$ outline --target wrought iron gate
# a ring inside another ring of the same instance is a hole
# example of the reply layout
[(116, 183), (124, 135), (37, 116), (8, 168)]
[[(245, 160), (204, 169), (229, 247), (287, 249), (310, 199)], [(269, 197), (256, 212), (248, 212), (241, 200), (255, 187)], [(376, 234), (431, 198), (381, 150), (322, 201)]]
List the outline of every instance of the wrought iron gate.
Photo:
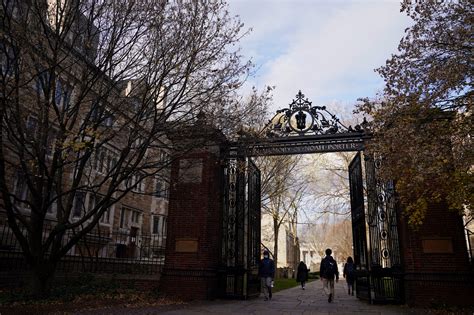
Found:
[(380, 179), (379, 171), (382, 162), (381, 158), (366, 157), (365, 160), (367, 191), (367, 222), (369, 229), (370, 268), (371, 284), (371, 300), (375, 303), (403, 303), (403, 272), (401, 262), (398, 232), (398, 224), (396, 206), (395, 193), (393, 181), (384, 181)]
[[(401, 265), (398, 231), (398, 226), (394, 186), (392, 181), (385, 182), (381, 180), (378, 173), (381, 165), (381, 158), (374, 159), (365, 155), (365, 167), (367, 206), (367, 212), (364, 208), (363, 173), (361, 155), (359, 152), (351, 163), (349, 167), (354, 253), (357, 270), (356, 290), (358, 298), (366, 299), (373, 303), (403, 303), (403, 271)], [(369, 242), (367, 244), (367, 234)]]
[(362, 171), (361, 154), (359, 152), (351, 162), (349, 166), (350, 197), (351, 203), (352, 230), (353, 234), (353, 242), (354, 260), (356, 267), (356, 294), (358, 298), (368, 300), (370, 301), (370, 283), (369, 268), (367, 250), (366, 222), (365, 218), (364, 197), (363, 178)]
[(224, 180), (225, 190), (223, 216), (223, 234), (220, 280), (221, 291), (225, 297), (245, 298), (258, 295), (260, 291), (260, 282), (258, 276), (258, 265), (260, 254), (260, 172), (250, 158), (240, 157), (230, 157), (224, 169)]

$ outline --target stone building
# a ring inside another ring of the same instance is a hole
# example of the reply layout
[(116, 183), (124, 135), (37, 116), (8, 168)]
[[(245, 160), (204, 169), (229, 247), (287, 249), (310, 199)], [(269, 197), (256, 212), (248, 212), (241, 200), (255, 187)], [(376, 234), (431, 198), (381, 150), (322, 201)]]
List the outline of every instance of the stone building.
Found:
[[(2, 123), (3, 138), (2, 142), (5, 168), (3, 196), (10, 196), (9, 200), (0, 199), (0, 238), (2, 248), (14, 251), (20, 250), (7, 223), (7, 204), (11, 206), (21, 229), (44, 212), (43, 239), (59, 224), (71, 226), (64, 238), (66, 242), (84, 227), (96, 220), (97, 225), (77, 244), (68, 250), (68, 255), (122, 258), (163, 258), (166, 241), (166, 220), (168, 211), (170, 144), (164, 133), (151, 134), (154, 127), (151, 116), (165, 106), (162, 88), (149, 88), (142, 79), (118, 81), (98, 69), (95, 62), (100, 46), (98, 29), (83, 15), (73, 18), (74, 22), (66, 26), (67, 16), (62, 22), (50, 17), (45, 27), (51, 37), (45, 39), (31, 34), (30, 42), (17, 40), (29, 32), (37, 34), (29, 28), (40, 14), (33, 10), (56, 10), (57, 1), (40, 2), (33, 8), (25, 1), (8, 1), (6, 22), (9, 26), (3, 30), (0, 42), (1, 84), (1, 104), (15, 122)], [(44, 186), (34, 180), (35, 176), (44, 180)], [(57, 31), (64, 27), (70, 27), (68, 32)], [(58, 43), (59, 47), (54, 48), (52, 43)], [(59, 58), (54, 64), (52, 58)]]
[[(278, 237), (278, 241), (277, 268), (279, 269), (278, 276), (291, 278), (296, 276), (296, 272), (298, 264), (300, 261), (300, 247), (296, 227), (296, 222), (290, 222), (289, 220), (285, 220), (280, 226)], [(271, 215), (262, 212), (261, 228), (262, 227), (261, 235), (263, 245), (271, 251), (272, 253), (274, 249), (274, 238), (273, 219)]]
[(303, 242), (300, 245), (300, 253), (301, 261), (303, 261), (310, 270), (310, 272), (315, 272), (319, 271), (320, 265), (322, 258), (318, 252)]

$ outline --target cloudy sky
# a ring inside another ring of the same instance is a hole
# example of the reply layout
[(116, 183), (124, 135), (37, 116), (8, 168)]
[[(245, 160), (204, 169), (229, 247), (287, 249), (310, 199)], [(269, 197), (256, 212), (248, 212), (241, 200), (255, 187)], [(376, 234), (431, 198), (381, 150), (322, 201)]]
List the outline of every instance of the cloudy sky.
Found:
[(350, 113), (358, 97), (372, 96), (383, 88), (383, 82), (374, 69), (384, 64), (386, 59), (396, 52), (398, 43), (410, 21), (400, 10), (399, 2), (386, 0), (345, 1), (339, 0), (228, 0), (231, 14), (238, 15), (247, 28), (252, 28), (252, 33), (242, 40), (242, 53), (256, 64), (256, 74), (248, 81), (248, 86), (255, 86), (261, 89), (266, 85), (275, 86), (274, 97), (275, 109), (286, 107), (300, 89), (316, 105), (325, 105), (340, 113), (342, 118)]
[[(261, 89), (268, 85), (277, 87), (274, 91), (274, 110), (285, 107), (292, 101), (299, 89), (316, 105), (326, 105), (328, 109), (344, 120), (352, 118), (352, 111), (358, 97), (373, 96), (383, 89), (384, 83), (374, 69), (384, 64), (386, 59), (396, 52), (398, 44), (404, 33), (405, 28), (410, 25), (410, 20), (404, 13), (400, 13), (400, 1), (392, 0), (253, 0), (228, 0), (230, 13), (239, 16), (246, 28), (252, 28), (252, 32), (241, 41), (243, 56), (252, 59), (256, 66), (256, 74), (247, 81), (247, 90), (253, 85)], [(318, 203), (314, 195), (305, 196), (304, 213), (309, 214), (322, 210), (323, 205)], [(316, 189), (331, 191), (330, 183), (332, 178), (315, 179)], [(318, 162), (312, 166), (311, 172), (318, 173)], [(300, 217), (301, 222), (308, 221), (307, 217)]]

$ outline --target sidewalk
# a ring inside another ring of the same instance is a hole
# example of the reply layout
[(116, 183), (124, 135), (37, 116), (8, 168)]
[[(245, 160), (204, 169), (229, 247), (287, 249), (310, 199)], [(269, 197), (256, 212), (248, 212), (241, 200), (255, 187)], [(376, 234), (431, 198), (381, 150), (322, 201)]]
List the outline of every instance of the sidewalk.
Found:
[(254, 314), (337, 314), (367, 314), (371, 315), (384, 314), (390, 315), (395, 314), (424, 314), (429, 313), (434, 314), (430, 310), (420, 309), (412, 309), (405, 306), (393, 305), (371, 305), (364, 301), (360, 301), (354, 296), (349, 296), (347, 293), (345, 280), (335, 284), (335, 298), (333, 303), (328, 303), (327, 298), (323, 293), (321, 281), (314, 281), (306, 285), (306, 290), (297, 287), (275, 293), (271, 301), (264, 301), (263, 297), (247, 300), (220, 300), (212, 301), (194, 302), (187, 304), (162, 307), (128, 308), (112, 308), (93, 311), (79, 312), (75, 314), (134, 314), (138, 315), (149, 314), (159, 314), (184, 315), (188, 314), (192, 315), (197, 314), (243, 314), (247, 315)]
[(345, 281), (341, 281), (335, 284), (335, 297), (334, 302), (328, 303), (327, 298), (322, 289), (322, 281), (315, 281), (307, 284), (306, 289), (302, 291), (301, 287), (297, 287), (275, 293), (271, 301), (265, 301), (261, 298), (254, 299), (243, 301), (221, 301), (211, 302), (200, 305), (194, 305), (178, 310), (168, 311), (160, 314), (270, 314), (377, 314), (416, 314), (415, 310), (409, 309), (404, 306), (386, 305), (388, 306), (371, 305), (364, 301), (360, 301), (354, 296), (348, 296)]

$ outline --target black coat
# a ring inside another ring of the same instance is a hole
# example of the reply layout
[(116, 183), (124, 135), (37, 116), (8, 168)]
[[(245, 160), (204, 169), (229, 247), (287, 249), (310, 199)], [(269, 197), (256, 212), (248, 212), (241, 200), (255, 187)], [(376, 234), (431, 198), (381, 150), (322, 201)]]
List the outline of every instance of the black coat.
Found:
[[(331, 279), (331, 280), (335, 278), (334, 277), (337, 279), (339, 279), (339, 273), (337, 263), (332, 256), (326, 256), (326, 257), (322, 259), (320, 269), (320, 275), (322, 278)], [(328, 265), (329, 263), (333, 264), (334, 268), (334, 275), (330, 276), (329, 277), (327, 273)]]
[(265, 258), (261, 260), (259, 266), (259, 276), (262, 277), (269, 277), (274, 278), (275, 274), (275, 265), (273, 260), (268, 258)]
[(299, 266), (298, 264), (297, 277), (297, 282), (307, 281), (308, 279), (308, 271), (307, 267), (304, 262), (300, 262)]
[(354, 284), (355, 278), (355, 265), (352, 263), (346, 263), (344, 266), (343, 274), (348, 284)]

